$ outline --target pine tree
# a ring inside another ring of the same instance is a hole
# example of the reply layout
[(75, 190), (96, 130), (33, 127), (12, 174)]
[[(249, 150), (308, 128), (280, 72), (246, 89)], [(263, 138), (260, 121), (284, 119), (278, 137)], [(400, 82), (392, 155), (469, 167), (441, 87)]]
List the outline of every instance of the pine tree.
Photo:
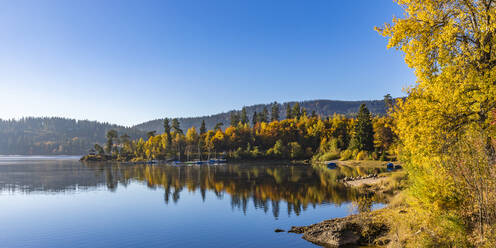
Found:
[(393, 99), (390, 94), (386, 94), (384, 97), (384, 102), (386, 110), (386, 112), (390, 112), (388, 111), (392, 110), (393, 104)]
[(264, 107), (263, 111), (258, 116), (258, 122), (262, 123), (263, 122), (267, 122), (269, 117), (269, 110), (268, 112), (267, 107)]
[(172, 140), (171, 135), (171, 128), (169, 123), (169, 119), (165, 117), (163, 125), (164, 127), (164, 133), (166, 134), (167, 140), (167, 149), (170, 149)]
[(240, 119), (241, 123), (245, 124), (248, 123), (248, 118), (247, 114), (246, 107), (243, 107), (241, 113)]
[(300, 105), (297, 101), (293, 106), (292, 111), (292, 116), (297, 119), (299, 119), (301, 116), (301, 110)]
[(240, 120), (240, 118), (238, 114), (234, 111), (232, 111), (230, 117), (230, 125), (233, 126), (237, 126)]
[(258, 115), (256, 111), (254, 111), (252, 118), (252, 125), (255, 126), (258, 121)]
[(203, 119), (200, 127), (200, 135), (202, 135), (206, 133), (207, 132), (206, 125), (204, 120)]
[(280, 111), (279, 106), (280, 105), (276, 102), (275, 101), (272, 105), (271, 112), (271, 121), (275, 121), (279, 120)]
[(183, 130), (180, 128), (180, 124), (177, 118), (173, 118), (175, 119), (172, 119), (172, 128), (176, 134), (183, 134)]
[(114, 143), (114, 139), (118, 137), (118, 135), (117, 131), (112, 129), (113, 130), (109, 130), (106, 135), (107, 140), (106, 144), (105, 149), (108, 154), (111, 154)]
[(307, 114), (307, 110), (303, 107), (302, 109), (301, 107), (300, 117), (305, 116), (306, 118)]
[(292, 113), (292, 111), (289, 103), (286, 103), (285, 110), (286, 108), (286, 119), (291, 119), (293, 118)]
[(368, 109), (365, 104), (362, 104), (359, 109), (359, 112), (357, 118), (357, 122), (355, 128), (355, 134), (351, 143), (352, 148), (357, 149), (360, 151), (370, 151), (370, 152), (374, 150), (374, 133), (373, 126), (370, 113)]
[(221, 129), (224, 124), (221, 122), (218, 123), (214, 126), (213, 131), (216, 131), (221, 130)]
[(170, 136), (171, 128), (170, 129), (169, 119), (167, 118), (165, 118), (163, 122), (164, 132), (166, 134), (169, 136)]

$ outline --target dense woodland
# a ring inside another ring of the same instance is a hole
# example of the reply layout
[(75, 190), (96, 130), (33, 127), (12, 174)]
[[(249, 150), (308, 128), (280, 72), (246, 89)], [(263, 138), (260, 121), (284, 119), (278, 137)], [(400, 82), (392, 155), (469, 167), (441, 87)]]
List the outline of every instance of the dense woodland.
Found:
[[(297, 103), (309, 113), (315, 112), (316, 115), (324, 117), (330, 116), (334, 114), (341, 114), (349, 116), (356, 114), (357, 110), (361, 104), (366, 104), (371, 113), (375, 115), (382, 115), (386, 114), (384, 103), (382, 100), (358, 101), (317, 100), (297, 102)], [(199, 127), (203, 121), (207, 129), (213, 129), (219, 123), (223, 123), (223, 129), (229, 126), (231, 122), (231, 114), (240, 114), (240, 109), (208, 116), (184, 118), (178, 118), (181, 129), (186, 130), (192, 126)], [(259, 104), (245, 107), (246, 114), (250, 117), (255, 113), (261, 113), (266, 109), (270, 110), (276, 104), (281, 112), (285, 114), (288, 104), (290, 109), (296, 102), (279, 103), (275, 102), (268, 104)], [(144, 131), (154, 130), (160, 133), (164, 132), (163, 123), (163, 119), (157, 119), (133, 126)], [(285, 115), (280, 115), (281, 120), (285, 118)]]
[[(235, 160), (254, 160), (259, 159), (296, 160), (311, 159), (321, 161), (339, 159), (380, 159), (385, 160), (394, 155), (394, 145), (395, 136), (392, 130), (393, 120), (388, 116), (372, 116), (365, 104), (360, 105), (357, 117), (349, 117), (338, 114), (325, 118), (320, 117), (314, 113), (310, 113), (296, 103), (283, 114), (277, 104), (272, 105), (270, 111), (266, 108), (259, 113), (254, 112), (251, 118), (244, 107), (239, 113), (232, 113), (230, 126), (223, 130), (220, 124), (208, 131), (204, 122), (200, 125), (199, 129), (192, 127), (185, 131), (180, 128), (180, 122), (176, 119), (165, 119), (163, 123), (165, 132), (161, 134), (149, 133), (148, 139), (131, 140), (127, 137), (119, 137), (118, 131), (112, 130), (107, 133), (107, 141), (104, 147), (96, 144), (95, 149), (99, 157), (123, 161), (164, 160), (201, 160), (220, 156)], [(392, 107), (393, 99), (388, 95), (385, 100), (387, 106)], [(284, 120), (279, 120), (281, 115), (285, 115)]]
[[(147, 138), (146, 133), (152, 131), (159, 133), (164, 133), (163, 119), (147, 122), (131, 127), (127, 127), (93, 121), (68, 119), (64, 118), (49, 117), (39, 118), (30, 117), (17, 120), (0, 120), (0, 154), (33, 155), (79, 155), (86, 154), (95, 143), (102, 145), (106, 142), (106, 133), (110, 130), (115, 130), (121, 135), (126, 134), (132, 140), (140, 138)], [(361, 103), (366, 103), (369, 109), (375, 114), (385, 114), (383, 101), (344, 101), (316, 100), (298, 103), (301, 107), (307, 109), (308, 114), (314, 113), (320, 116), (327, 116), (337, 113), (352, 115), (356, 112)], [(179, 118), (180, 128), (186, 130), (193, 126), (199, 127), (204, 120), (206, 129), (214, 129), (217, 124), (226, 129), (231, 121), (231, 115), (241, 113), (241, 111), (231, 111), (231, 112), (202, 117), (188, 118)], [(256, 112), (261, 113), (264, 109), (271, 108), (275, 104), (260, 104), (244, 108), (246, 112), (250, 117)], [(277, 104), (283, 114), (287, 105), (291, 107), (297, 102), (290, 102), (283, 104)], [(284, 119), (285, 115), (281, 115), (279, 119)]]
[(88, 150), (96, 143), (104, 143), (106, 133), (113, 129), (134, 139), (145, 137), (147, 133), (134, 128), (128, 128), (116, 125), (91, 121), (51, 117), (47, 118), (23, 118), (19, 120), (0, 120), (0, 154), (37, 155), (54, 155), (58, 154), (65, 155), (77, 155), (86, 154)]

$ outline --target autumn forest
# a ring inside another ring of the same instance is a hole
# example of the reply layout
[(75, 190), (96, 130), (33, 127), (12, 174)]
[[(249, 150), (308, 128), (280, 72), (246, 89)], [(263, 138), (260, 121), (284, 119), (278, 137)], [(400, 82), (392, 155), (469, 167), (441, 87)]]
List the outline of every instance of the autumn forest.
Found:
[[(379, 160), (389, 160), (395, 158), (393, 124), (392, 119), (388, 115), (380, 116), (372, 116), (365, 105), (361, 106), (355, 118), (337, 114), (325, 118), (312, 113), (308, 113), (296, 103), (285, 113), (286, 118), (281, 121), (278, 106), (274, 104), (270, 112), (265, 108), (263, 112), (253, 114), (252, 118), (248, 118), (245, 109), (231, 115), (231, 125), (223, 130), (220, 123), (212, 130), (207, 130), (203, 122), (199, 129), (192, 127), (185, 131), (181, 129), (177, 119), (165, 119), (163, 124), (165, 132), (157, 135), (154, 131), (148, 133), (148, 139), (130, 140), (126, 134), (119, 135), (117, 131), (111, 129), (107, 134), (107, 140), (104, 146), (95, 143), (94, 151), (96, 155), (84, 157), (88, 160), (106, 160), (110, 159), (120, 161), (171, 160), (194, 160), (208, 159), (221, 156), (233, 160), (257, 160), (261, 159), (284, 160), (307, 160), (322, 161), (340, 159), (345, 160), (352, 159), (363, 160), (368, 159)], [(385, 98), (386, 106), (392, 107), (393, 100), (388, 94)]]

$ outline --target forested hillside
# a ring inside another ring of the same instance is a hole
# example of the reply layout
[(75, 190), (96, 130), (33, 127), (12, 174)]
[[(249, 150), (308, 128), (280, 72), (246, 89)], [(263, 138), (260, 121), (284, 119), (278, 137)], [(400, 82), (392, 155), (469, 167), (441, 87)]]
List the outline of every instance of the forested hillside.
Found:
[[(250, 124), (244, 108), (239, 115), (233, 115), (233, 120), (226, 129), (216, 128), (207, 130), (203, 124), (198, 130), (194, 126), (183, 131), (179, 126), (177, 119), (173, 119), (170, 125), (168, 119), (164, 122), (165, 132), (161, 134), (150, 133), (149, 139), (129, 140), (117, 140), (115, 135), (109, 132), (105, 148), (95, 145), (96, 154), (91, 154), (81, 159), (89, 161), (129, 161), (138, 162), (152, 160), (190, 161), (196, 159), (200, 161), (220, 156), (231, 160), (301, 160), (326, 161), (340, 158), (341, 160), (358, 159), (385, 160), (395, 154), (394, 146), (395, 136), (393, 132), (394, 126), (393, 119), (387, 115), (373, 117), (365, 105), (361, 105), (356, 117), (347, 117), (341, 114), (334, 114), (327, 118), (320, 118), (315, 113), (308, 116), (298, 103), (287, 114), (288, 118), (284, 120), (277, 120), (278, 112), (275, 106), (275, 116), (271, 111), (270, 118), (265, 110), (261, 115), (256, 115)], [(392, 101), (387, 101), (390, 109)]]
[[(361, 104), (365, 104), (371, 112), (373, 114), (385, 114), (385, 106), (383, 100), (359, 101), (318, 100), (298, 102), (302, 108), (304, 108), (309, 116), (314, 110), (316, 115), (326, 117), (336, 113), (350, 115), (357, 112)], [(231, 114), (241, 112), (241, 110), (235, 110), (227, 112), (208, 116), (185, 118), (178, 118), (182, 129), (185, 130), (193, 126), (199, 128), (203, 119), (207, 129), (213, 129), (217, 123), (223, 123), (223, 128), (227, 128), (230, 124)], [(160, 133), (164, 132), (163, 123), (163, 119), (157, 119), (133, 126), (144, 131), (156, 131)], [(249, 106), (246, 107), (247, 116), (251, 119), (254, 113), (254, 112), (261, 113), (263, 112), (265, 107), (270, 112), (274, 103), (270, 104), (261, 104)], [(286, 119), (286, 107), (288, 103), (290, 107), (293, 107), (296, 102), (290, 102), (286, 103), (275, 103), (279, 107), (280, 113), (280, 119)]]
[(96, 143), (104, 143), (106, 132), (112, 129), (118, 131), (119, 135), (126, 134), (133, 138), (146, 137), (146, 133), (137, 129), (120, 126), (107, 123), (102, 123), (94, 121), (80, 120), (53, 117), (51, 118), (46, 117), (44, 118), (23, 118), (19, 120), (0, 120), (0, 154), (39, 155), (54, 155), (58, 154), (71, 155), (78, 155), (85, 154)]
[[(105, 134), (112, 129), (117, 131), (119, 136), (126, 134), (132, 139), (136, 139), (142, 137), (146, 138), (149, 131), (156, 131), (163, 134), (163, 119), (152, 120), (129, 128), (117, 125), (92, 121), (50, 117), (38, 118), (31, 117), (18, 120), (0, 120), (0, 154), (39, 155), (54, 155), (58, 154), (75, 155), (85, 154), (96, 143), (103, 144), (106, 139)], [(301, 108), (305, 110), (308, 115), (314, 115), (326, 117), (336, 113), (351, 115), (356, 112), (361, 104), (365, 103), (373, 114), (385, 114), (384, 100), (366, 101), (344, 101), (322, 100), (310, 101), (298, 102)], [(233, 111), (208, 116), (187, 118), (179, 118), (180, 126), (184, 131), (193, 126), (199, 128), (203, 119), (207, 129), (213, 129), (216, 124), (223, 123), (222, 128), (227, 128), (230, 124), (233, 113), (239, 117), (241, 110)], [(265, 108), (266, 113), (271, 113), (274, 106), (279, 108), (279, 119), (286, 119), (286, 106), (294, 107), (296, 101), (282, 104), (277, 103), (253, 105), (245, 108), (246, 114), (251, 121), (254, 112), (263, 113)]]

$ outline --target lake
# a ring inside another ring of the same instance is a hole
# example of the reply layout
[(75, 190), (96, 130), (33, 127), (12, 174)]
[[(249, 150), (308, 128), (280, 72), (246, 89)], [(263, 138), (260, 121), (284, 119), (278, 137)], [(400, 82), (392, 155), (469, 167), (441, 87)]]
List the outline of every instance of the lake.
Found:
[(329, 218), (346, 216), (354, 212), (382, 206), (379, 200), (368, 198), (338, 182), (340, 177), (362, 175), (381, 171), (381, 168), (359, 168), (340, 166), (333, 170), (321, 167), (283, 163), (254, 163), (201, 166), (144, 165), (105, 163), (81, 163), (77, 157), (63, 156), (0, 156), (0, 247), (204, 247), (316, 247), (296, 234), (273, 232), (277, 228), (288, 230), (291, 226), (312, 224)]

